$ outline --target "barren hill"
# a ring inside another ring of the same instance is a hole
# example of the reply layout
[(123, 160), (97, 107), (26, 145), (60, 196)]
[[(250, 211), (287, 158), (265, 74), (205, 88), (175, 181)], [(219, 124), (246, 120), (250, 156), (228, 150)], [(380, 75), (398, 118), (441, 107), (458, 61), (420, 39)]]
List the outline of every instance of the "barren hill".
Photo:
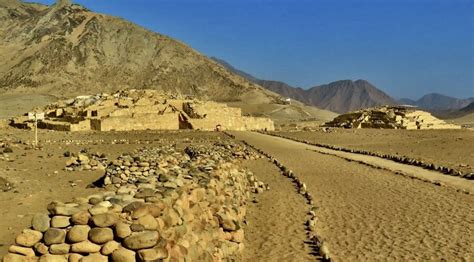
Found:
[(311, 105), (317, 105), (328, 110), (341, 113), (357, 109), (373, 107), (383, 105), (393, 105), (397, 103), (392, 98), (382, 91), (378, 89), (367, 81), (363, 80), (352, 81), (350, 80), (341, 80), (325, 85), (317, 86), (312, 88), (307, 91), (307, 96)]
[(461, 109), (467, 106), (472, 102), (474, 102), (474, 98), (461, 99), (435, 93), (424, 95), (424, 96), (417, 100), (405, 99), (400, 99), (399, 101), (404, 104), (414, 105), (427, 110), (434, 111), (453, 111)]
[(465, 107), (459, 110), (466, 113), (474, 113), (474, 102), (471, 102), (470, 104)]
[[(25, 93), (48, 94), (63, 97), (102, 92), (112, 93), (117, 90), (128, 89), (157, 89), (169, 94), (185, 95), (222, 102), (232, 102), (239, 105), (245, 110), (245, 105), (282, 105), (282, 97), (227, 70), (219, 64), (180, 42), (171, 38), (145, 29), (139, 26), (119, 18), (95, 13), (79, 5), (72, 4), (67, 0), (61, 0), (50, 7), (38, 4), (26, 3), (16, 0), (1, 0), (0, 5), (0, 88), (0, 93)], [(293, 113), (290, 118), (307, 118), (304, 105), (296, 103), (288, 106)], [(326, 111), (311, 110), (310, 117), (327, 119)]]
[(261, 80), (241, 70), (238, 70), (228, 63), (221, 59), (213, 58), (216, 62), (221, 64), (230, 71), (243, 77), (270, 90), (283, 96), (297, 100), (311, 106), (315, 106), (320, 108), (339, 113), (343, 113), (358, 109), (384, 105), (394, 105), (398, 103), (385, 93), (365, 80), (356, 80), (358, 81), (346, 80), (336, 81), (325, 85), (317, 86), (305, 90), (299, 87), (293, 87), (281, 81), (267, 80)]
[(122, 19), (92, 12), (82, 6), (71, 4), (67, 1), (61, 1), (50, 7), (13, 0), (0, 2), (0, 59), (7, 62), (0, 64), (0, 89), (5, 90), (34, 89), (38, 92), (47, 91), (57, 95), (87, 93), (102, 91), (111, 91), (123, 88), (152, 88), (174, 93), (191, 95), (223, 101), (253, 98), (256, 100), (273, 101), (277, 96), (229, 72), (211, 60), (182, 43), (163, 35), (152, 32)]

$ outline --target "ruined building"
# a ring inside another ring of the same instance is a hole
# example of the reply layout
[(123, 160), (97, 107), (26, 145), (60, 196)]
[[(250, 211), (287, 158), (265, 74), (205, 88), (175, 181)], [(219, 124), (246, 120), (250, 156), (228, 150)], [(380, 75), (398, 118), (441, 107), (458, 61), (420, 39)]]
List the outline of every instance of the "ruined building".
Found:
[[(213, 102), (167, 96), (153, 90), (130, 90), (116, 93), (112, 95), (102, 94), (87, 96), (80, 96), (75, 98), (54, 103), (43, 109), (36, 110), (46, 112), (46, 119), (38, 123), (39, 128), (63, 131), (87, 131), (91, 130), (102, 131), (158, 130), (174, 130), (183, 129), (206, 130), (274, 130), (274, 125), (272, 119), (242, 116), (241, 109), (229, 107), (224, 104)], [(28, 121), (27, 115), (12, 119), (11, 125), (23, 128), (31, 127), (32, 123)]]
[(449, 124), (433, 116), (427, 112), (419, 110), (413, 107), (401, 106), (384, 106), (384, 107), (364, 109), (347, 113), (339, 116), (333, 120), (325, 124), (325, 126), (330, 127), (355, 128), (372, 128), (395, 129), (457, 129), (461, 128), (460, 126)]

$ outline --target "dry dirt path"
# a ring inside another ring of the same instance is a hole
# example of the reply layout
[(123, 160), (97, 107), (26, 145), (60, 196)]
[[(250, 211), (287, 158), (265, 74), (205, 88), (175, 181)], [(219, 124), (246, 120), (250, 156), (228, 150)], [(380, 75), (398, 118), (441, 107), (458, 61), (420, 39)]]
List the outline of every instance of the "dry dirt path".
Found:
[(270, 190), (257, 195), (258, 203), (251, 203), (247, 212), (247, 216), (248, 226), (245, 227), (246, 242), (243, 257), (243, 261), (315, 261), (316, 257), (311, 254), (312, 250), (309, 245), (304, 242), (307, 240), (304, 223), (306, 220), (306, 215), (307, 207), (304, 199), (301, 195), (297, 194), (296, 190), (290, 180), (280, 174), (279, 169), (266, 159), (260, 159), (245, 162), (244, 166), (256, 174), (259, 180), (269, 185)]
[[(338, 261), (408, 261), (419, 260), (473, 261), (474, 257), (474, 196), (458, 192), (451, 188), (438, 186), (418, 180), (396, 175), (392, 172), (374, 168), (354, 162), (349, 162), (339, 157), (314, 152), (314, 147), (288, 140), (250, 132), (233, 132), (236, 137), (264, 150), (275, 157), (286, 166), (292, 169), (308, 187), (309, 192), (314, 196), (320, 220), (317, 230), (328, 245), (334, 259)], [(287, 201), (284, 197), (278, 201)]]

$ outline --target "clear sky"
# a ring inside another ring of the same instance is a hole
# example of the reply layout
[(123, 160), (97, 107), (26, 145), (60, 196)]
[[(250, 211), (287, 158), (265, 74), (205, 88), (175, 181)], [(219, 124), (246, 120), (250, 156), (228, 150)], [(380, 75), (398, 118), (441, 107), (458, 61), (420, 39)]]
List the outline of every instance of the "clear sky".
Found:
[[(342, 79), (365, 79), (394, 97), (418, 98), (427, 93), (435, 92), (457, 97), (474, 97), (474, 0), (73, 0), (95, 11), (121, 17), (152, 30), (172, 37), (186, 43), (206, 55), (222, 58), (234, 66), (259, 78), (284, 81), (291, 85), (305, 88)], [(42, 3), (51, 4), (55, 0), (35, 0)]]

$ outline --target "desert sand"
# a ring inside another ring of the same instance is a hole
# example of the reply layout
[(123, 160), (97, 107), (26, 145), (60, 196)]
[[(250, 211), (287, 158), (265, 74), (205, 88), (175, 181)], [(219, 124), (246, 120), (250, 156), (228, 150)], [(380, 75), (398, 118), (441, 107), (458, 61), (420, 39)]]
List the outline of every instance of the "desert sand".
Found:
[(328, 133), (320, 129), (316, 131), (279, 132), (278, 134), (289, 137), (306, 140), (315, 143), (340, 146), (345, 148), (365, 150), (392, 155), (401, 155), (436, 164), (450, 167), (465, 172), (474, 172), (474, 151), (472, 147), (474, 143), (474, 132), (468, 129), (454, 130), (400, 130), (378, 129), (329, 129)]
[(314, 195), (319, 220), (317, 230), (328, 244), (329, 249), (337, 261), (366, 261), (389, 260), (399, 261), (428, 260), (472, 260), (474, 255), (473, 240), (472, 236), (474, 217), (471, 207), (474, 200), (473, 196), (451, 189), (397, 175), (391, 172), (373, 168), (353, 162), (348, 162), (340, 158), (311, 151), (304, 144), (292, 143), (277, 138), (255, 133), (234, 133), (238, 139), (242, 139), (256, 146), (277, 158), (286, 166), (291, 169), (307, 184), (309, 192)]
[[(474, 195), (457, 191), (457, 184), (441, 187), (431, 183), (394, 174), (399, 168), (390, 169), (377, 162), (373, 167), (337, 156), (335, 152), (319, 151), (301, 143), (251, 132), (233, 132), (235, 140), (220, 132), (174, 131), (92, 132), (57, 132), (40, 130), (39, 136), (43, 145), (43, 150), (33, 150), (22, 144), (15, 143), (7, 158), (0, 161), (0, 176), (14, 187), (0, 193), (0, 200), (3, 207), (0, 228), (0, 255), (4, 255), (18, 233), (29, 224), (33, 215), (44, 210), (51, 200), (65, 201), (103, 191), (99, 188), (88, 188), (90, 184), (103, 176), (103, 171), (64, 171), (67, 159), (63, 155), (65, 151), (76, 152), (84, 148), (91, 152), (104, 153), (109, 160), (143, 146), (158, 146), (174, 144), (179, 148), (195, 144), (211, 144), (217, 141), (233, 141), (238, 143), (243, 140), (273, 156), (298, 175), (314, 198), (317, 219), (316, 230), (319, 236), (326, 244), (334, 261), (411, 260), (472, 260), (474, 253), (472, 234), (474, 222), (474, 214), (471, 208), (474, 199)], [(255, 196), (248, 206), (245, 227), (245, 248), (239, 261), (312, 261), (320, 258), (313, 246), (309, 243), (305, 224), (307, 217), (307, 205), (290, 180), (280, 174), (274, 164), (263, 158), (243, 161), (240, 167), (250, 169), (270, 189)], [(0, 130), (2, 141), (32, 142), (32, 131), (7, 127)], [(339, 137), (332, 134), (333, 141), (345, 141), (346, 135), (342, 130)], [(379, 132), (381, 137), (386, 131), (374, 130), (372, 134)], [(466, 140), (470, 136), (458, 134)], [(472, 185), (472, 181), (464, 180), (468, 185)]]

